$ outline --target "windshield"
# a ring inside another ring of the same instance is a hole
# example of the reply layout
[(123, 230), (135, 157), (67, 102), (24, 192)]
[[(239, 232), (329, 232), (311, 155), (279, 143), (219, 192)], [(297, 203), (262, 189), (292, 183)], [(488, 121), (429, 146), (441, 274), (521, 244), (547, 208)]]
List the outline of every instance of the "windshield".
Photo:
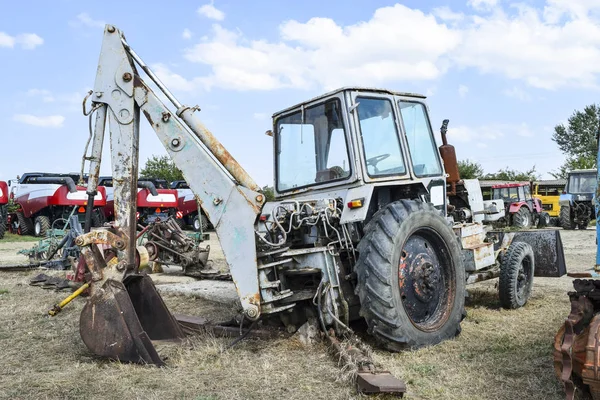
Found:
[(277, 120), (276, 135), (277, 190), (281, 192), (307, 186), (346, 178), (350, 176), (350, 169), (346, 139), (340, 108), (340, 99), (333, 99), (323, 104), (309, 107)]
[(516, 201), (519, 199), (517, 187), (507, 187), (505, 188), (494, 188), (492, 197), (494, 200), (498, 199), (502, 199), (506, 203), (511, 203)]
[(386, 99), (381, 99), (357, 97), (358, 107), (358, 115), (368, 175), (372, 177), (396, 174), (405, 174), (406, 170), (402, 154), (391, 102)]
[(423, 104), (414, 102), (400, 101), (399, 104), (401, 114), (415, 175), (419, 177), (428, 176), (439, 176), (442, 172), (439, 160), (437, 147), (432, 134), (428, 120), (426, 110)]
[(574, 174), (569, 176), (568, 191), (570, 193), (593, 193), (595, 189), (596, 183), (596, 174)]

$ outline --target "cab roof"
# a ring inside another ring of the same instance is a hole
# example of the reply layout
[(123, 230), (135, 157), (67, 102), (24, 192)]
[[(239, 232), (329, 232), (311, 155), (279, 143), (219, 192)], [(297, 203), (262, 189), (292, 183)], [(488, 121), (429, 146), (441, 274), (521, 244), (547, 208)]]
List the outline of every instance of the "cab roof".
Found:
[(342, 92), (354, 91), (361, 92), (367, 92), (384, 94), (400, 96), (405, 97), (411, 97), (419, 99), (425, 99), (427, 96), (418, 93), (402, 92), (394, 91), (386, 89), (379, 88), (375, 88), (352, 86), (348, 86), (346, 87), (342, 87), (332, 91), (325, 93), (313, 98), (294, 105), (290, 107), (284, 109), (273, 114), (273, 118), (290, 111), (296, 109), (302, 105), (318, 101), (318, 100), (323, 99)]
[(578, 170), (573, 170), (568, 173), (570, 174), (589, 173), (597, 173), (597, 169), (576, 169)]
[(504, 184), (493, 185), (492, 188), (492, 189), (505, 188), (509, 188), (522, 187), (529, 186), (529, 183), (508, 183)]

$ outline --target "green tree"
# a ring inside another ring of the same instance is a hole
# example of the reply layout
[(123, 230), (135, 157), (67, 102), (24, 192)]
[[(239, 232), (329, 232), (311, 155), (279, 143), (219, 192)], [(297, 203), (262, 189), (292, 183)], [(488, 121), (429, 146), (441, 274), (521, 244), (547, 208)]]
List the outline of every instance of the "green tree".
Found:
[(536, 171), (535, 165), (532, 168), (526, 171), (522, 171), (512, 170), (507, 167), (502, 169), (495, 173), (490, 173), (486, 174), (484, 178), (488, 180), (494, 180), (517, 181), (534, 181), (540, 178)]
[(467, 159), (458, 161), (458, 166), (459, 172), (461, 179), (478, 179), (484, 177), (484, 171), (482, 167), (479, 163), (471, 161)]
[(568, 172), (573, 169), (592, 168), (596, 168), (596, 162), (598, 149), (597, 138), (600, 116), (600, 106), (595, 104), (585, 106), (583, 111), (575, 111), (568, 120), (567, 126), (561, 124), (555, 126), (552, 139), (566, 156), (566, 162), (556, 171), (551, 174), (556, 178), (565, 178)]
[(140, 172), (140, 176), (148, 178), (155, 178), (164, 179), (170, 182), (177, 180), (182, 180), (184, 179), (181, 171), (177, 168), (172, 160), (168, 155), (160, 156), (154, 155), (146, 161), (145, 165)]
[(262, 188), (261, 190), (264, 195), (266, 199), (266, 201), (272, 201), (275, 199), (274, 192), (274, 188), (270, 186), (267, 185), (263, 187)]

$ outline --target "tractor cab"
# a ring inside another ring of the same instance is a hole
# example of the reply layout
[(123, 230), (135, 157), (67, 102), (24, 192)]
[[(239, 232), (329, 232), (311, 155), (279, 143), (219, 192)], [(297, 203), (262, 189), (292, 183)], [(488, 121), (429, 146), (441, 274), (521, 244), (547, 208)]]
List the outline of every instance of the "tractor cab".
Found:
[(343, 88), (276, 113), (273, 117), (274, 124), (273, 131), (275, 151), (275, 193), (278, 199), (308, 191), (338, 191), (340, 186), (357, 187), (372, 183), (386, 193), (375, 190), (377, 196), (385, 196), (390, 199), (422, 196), (427, 201), (442, 209), (445, 203), (445, 175), (431, 126), (424, 96), (377, 89)]

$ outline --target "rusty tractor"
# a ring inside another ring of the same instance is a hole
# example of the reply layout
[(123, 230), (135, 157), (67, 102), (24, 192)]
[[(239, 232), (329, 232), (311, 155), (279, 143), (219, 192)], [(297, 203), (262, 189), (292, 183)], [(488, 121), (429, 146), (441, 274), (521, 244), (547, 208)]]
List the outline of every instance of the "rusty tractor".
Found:
[[(136, 199), (140, 117), (144, 115), (184, 177), (216, 231), (239, 298), (240, 318), (253, 324), (260, 320), (276, 322), (293, 331), (314, 316), (322, 331), (337, 336), (350, 334), (352, 321), (365, 320), (368, 332), (383, 348), (394, 351), (432, 345), (457, 336), (464, 315), (465, 284), (500, 277), (500, 301), (508, 309), (524, 305), (530, 293), (534, 275), (559, 276), (565, 274), (560, 232), (493, 232), (481, 222), (504, 216), (504, 207), (497, 207), (497, 201), (484, 201), (477, 180), (460, 180), (453, 147), (446, 142), (447, 119), (442, 126), (443, 145), (437, 149), (425, 100), (420, 94), (353, 87), (339, 89), (274, 113), (272, 131), (275, 174), (275, 200), (268, 202), (257, 184), (195, 115), (199, 108), (182, 105), (135, 52), (115, 26), (106, 25), (94, 89), (90, 94), (95, 124), (87, 193), (91, 200), (96, 193), (107, 115), (109, 119), (114, 193), (115, 225), (84, 234), (77, 239), (87, 266), (91, 293), (79, 319), (82, 341), (97, 355), (128, 362), (164, 363), (150, 340), (182, 337), (182, 327), (165, 306), (150, 277), (139, 273), (141, 262), (148, 259), (148, 248), (136, 246)], [(364, 390), (402, 391), (403, 384), (387, 384), (384, 372), (369, 368), (361, 378)], [(138, 68), (158, 87), (175, 108), (171, 112), (144, 81)], [(97, 245), (113, 247), (116, 257), (107, 263)]]

